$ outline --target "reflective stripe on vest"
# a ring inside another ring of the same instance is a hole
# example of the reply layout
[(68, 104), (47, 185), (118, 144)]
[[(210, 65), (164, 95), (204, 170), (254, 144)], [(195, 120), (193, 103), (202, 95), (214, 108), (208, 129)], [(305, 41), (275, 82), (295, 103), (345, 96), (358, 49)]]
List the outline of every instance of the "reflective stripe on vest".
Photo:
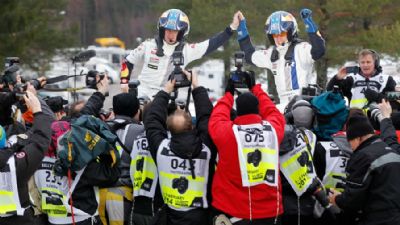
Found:
[(66, 202), (66, 193), (68, 192), (67, 177), (56, 176), (53, 171), (54, 164), (57, 159), (46, 156), (42, 161), (40, 166), (34, 175), (36, 185), (40, 191), (41, 195), (42, 203), (41, 205), (43, 213), (47, 213), (49, 217), (63, 217), (67, 216), (67, 211), (66, 207), (63, 202)]
[[(207, 186), (209, 174), (209, 165), (211, 156), (211, 152), (209, 148), (203, 144), (203, 148), (197, 157), (192, 159), (192, 163), (187, 159), (183, 159), (175, 155), (169, 148), (170, 139), (166, 139), (161, 143), (157, 153), (157, 161), (161, 190), (164, 201), (170, 207), (176, 210), (185, 211), (195, 208), (208, 208), (207, 197)], [(195, 178), (192, 177), (192, 170), (194, 170)]]
[[(67, 215), (71, 213), (71, 208), (68, 201), (71, 192), (72, 194), (81, 177), (86, 167), (76, 172), (76, 175), (69, 190), (68, 191), (67, 176), (60, 177), (58, 176), (54, 176), (53, 169), (54, 162), (57, 161), (53, 158), (45, 156), (42, 162), (41, 167), (34, 173), (36, 185), (41, 192), (42, 198), (42, 206), (43, 212), (48, 214), (48, 219), (50, 223), (55, 224), (72, 224), (72, 217)], [(91, 215), (77, 208), (73, 207), (75, 218), (75, 222), (80, 222), (98, 214), (97, 209), (94, 215)], [(99, 192), (97, 187), (94, 187), (94, 190), (97, 203), (99, 202)]]
[(323, 185), (327, 188), (334, 189), (338, 191), (343, 192), (345, 183), (344, 182), (347, 176), (345, 171), (347, 163), (349, 159), (347, 155), (342, 153), (342, 152), (336, 144), (335, 142), (331, 141), (321, 142), (320, 143), (326, 151), (325, 156), (326, 164), (325, 173), (324, 177), (322, 181)]
[(150, 198), (154, 198), (156, 188), (158, 180), (158, 176), (157, 167), (154, 161), (148, 148), (148, 143), (145, 134), (141, 134), (143, 135), (138, 136), (133, 145), (133, 148), (131, 152), (131, 158), (130, 173), (131, 179), (133, 183), (133, 196), (145, 196)]
[(279, 162), (278, 155), (278, 145), (277, 136), (275, 130), (268, 122), (264, 121), (263, 124), (235, 125), (234, 124), (233, 129), (238, 147), (238, 154), (242, 180), (242, 185), (245, 187), (253, 186), (264, 183), (271, 186), (278, 186), (278, 166)]
[(352, 74), (348, 76), (351, 76), (353, 79), (353, 86), (351, 90), (352, 96), (352, 98), (350, 102), (350, 107), (363, 108), (368, 102), (368, 101), (365, 97), (364, 92), (367, 87), (379, 93), (381, 93), (386, 86), (388, 81), (389, 76), (387, 75), (380, 74), (372, 77), (368, 79), (369, 81), (367, 82), (366, 78), (359, 74)]
[(316, 172), (313, 163), (312, 153), (315, 149), (316, 137), (311, 131), (305, 130), (304, 132), (307, 136), (310, 148), (312, 149), (308, 150), (307, 144), (303, 135), (298, 129), (296, 135), (297, 139), (296, 144), (293, 150), (281, 156), (280, 157), (280, 168), (283, 174), (286, 178), (293, 189), (296, 192), (297, 196), (301, 196), (307, 189), (311, 185), (313, 180), (316, 176)]
[(19, 194), (17, 184), (16, 171), (14, 154), (8, 160), (6, 165), (2, 168), (0, 168), (0, 217), (3, 216), (17, 215), (21, 216), (24, 215), (25, 209), (21, 207), (19, 198)]

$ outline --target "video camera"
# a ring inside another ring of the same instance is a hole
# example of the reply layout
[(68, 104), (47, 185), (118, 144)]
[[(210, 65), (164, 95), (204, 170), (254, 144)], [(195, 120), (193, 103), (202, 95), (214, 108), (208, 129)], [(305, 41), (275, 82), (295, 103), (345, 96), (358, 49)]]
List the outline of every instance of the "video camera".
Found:
[(248, 88), (246, 82), (246, 73), (249, 73), (246, 71), (242, 71), (242, 68), (244, 64), (244, 57), (245, 55), (243, 51), (239, 51), (234, 54), (234, 59), (236, 70), (232, 72), (231, 71), (230, 78), (233, 82), (235, 88)]
[(174, 69), (170, 75), (169, 78), (169, 80), (171, 80), (175, 79), (175, 88), (190, 87), (191, 85), (191, 83), (183, 72), (181, 67), (184, 63), (184, 58), (182, 52), (183, 51), (175, 51), (172, 56), (173, 66), (174, 64)]
[(105, 76), (105, 73), (99, 73), (98, 71), (94, 70), (90, 70), (86, 76), (86, 81), (85, 79), (86, 85), (87, 87), (93, 89), (97, 89), (97, 84), (98, 82), (96, 80), (96, 75), (98, 75), (100, 76), (100, 80), (99, 81), (103, 80)]
[(15, 84), (16, 82), (16, 72), (21, 68), (19, 67), (20, 59), (17, 57), (6, 57), (5, 60), (5, 68), (4, 72), (1, 77), (1, 83), (8, 84)]

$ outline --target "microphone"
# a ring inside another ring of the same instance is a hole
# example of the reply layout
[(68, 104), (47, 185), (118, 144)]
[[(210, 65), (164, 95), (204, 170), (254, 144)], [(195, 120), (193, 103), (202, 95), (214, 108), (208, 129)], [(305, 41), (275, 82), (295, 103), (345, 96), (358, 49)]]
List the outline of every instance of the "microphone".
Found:
[(96, 54), (95, 50), (87, 50), (82, 52), (81, 52), (77, 55), (72, 58), (72, 61), (75, 62), (83, 62), (87, 61), (91, 58), (95, 56), (96, 56)]
[(21, 68), (17, 65), (15, 64), (9, 67), (5, 70), (5, 73), (13, 73), (19, 70)]

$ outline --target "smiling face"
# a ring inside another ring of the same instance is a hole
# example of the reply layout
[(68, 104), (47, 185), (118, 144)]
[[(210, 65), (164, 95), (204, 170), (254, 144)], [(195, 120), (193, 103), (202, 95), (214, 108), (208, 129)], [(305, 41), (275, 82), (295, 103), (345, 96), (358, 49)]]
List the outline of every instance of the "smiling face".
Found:
[(177, 38), (179, 31), (173, 30), (165, 29), (164, 39), (167, 43), (173, 45), (171, 44), (175, 44), (177, 42)]
[(368, 54), (364, 55), (360, 55), (358, 61), (363, 75), (367, 77), (371, 77), (375, 72), (375, 62), (374, 58), (372, 54)]

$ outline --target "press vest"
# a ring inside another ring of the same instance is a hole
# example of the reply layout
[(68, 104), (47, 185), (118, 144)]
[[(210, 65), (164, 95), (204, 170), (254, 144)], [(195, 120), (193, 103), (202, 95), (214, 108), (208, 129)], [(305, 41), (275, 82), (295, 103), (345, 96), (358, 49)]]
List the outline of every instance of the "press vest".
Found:
[(245, 187), (253, 186), (264, 183), (268, 185), (276, 187), (278, 183), (279, 168), (278, 167), (279, 162), (278, 155), (278, 142), (275, 130), (268, 122), (264, 121), (263, 123), (244, 125), (234, 125), (233, 128), (234, 133), (238, 147), (238, 154), (242, 181), (242, 185)]
[(293, 189), (296, 192), (297, 196), (301, 196), (308, 188), (311, 185), (313, 180), (316, 176), (316, 172), (313, 164), (313, 160), (312, 156), (315, 148), (316, 138), (315, 134), (308, 130), (304, 130), (304, 135), (300, 130), (296, 130), (296, 144), (293, 150), (281, 156), (280, 157), (280, 168), (283, 174), (286, 178)]
[(324, 177), (322, 181), (323, 185), (327, 188), (332, 188), (342, 192), (344, 189), (345, 182), (343, 181), (347, 178), (345, 170), (349, 157), (341, 152), (343, 151), (339, 149), (335, 142), (329, 141), (327, 142), (320, 142), (326, 151), (325, 157), (326, 163), (325, 173)]
[[(183, 159), (174, 154), (169, 147), (170, 139), (165, 139), (161, 143), (157, 152), (157, 163), (161, 189), (162, 195), (165, 203), (171, 208), (181, 211), (187, 211), (196, 208), (208, 208), (207, 197), (207, 186), (209, 174), (209, 166), (211, 155), (211, 151), (207, 146), (203, 144), (202, 150), (196, 158), (193, 158), (191, 163), (189, 159)], [(193, 170), (195, 176), (191, 175)]]
[(388, 81), (389, 77), (388, 75), (379, 74), (372, 77), (368, 79), (363, 76), (359, 74), (350, 74), (349, 76), (353, 78), (353, 85), (351, 90), (352, 96), (352, 98), (350, 102), (350, 107), (355, 107), (360, 108), (362, 109), (368, 102), (364, 94), (365, 90), (368, 88), (375, 91), (379, 93), (381, 93), (386, 86)]
[(133, 182), (133, 197), (142, 196), (154, 198), (156, 188), (158, 180), (158, 174), (157, 167), (154, 161), (148, 148), (148, 142), (145, 133), (138, 136), (134, 143), (133, 148), (131, 152), (131, 156), (130, 175)]
[(6, 165), (0, 169), (0, 217), (6, 217), (14, 215), (23, 216), (25, 209), (21, 205), (19, 198), (19, 194), (18, 190), (16, 172), (15, 159), (13, 154), (8, 160)]
[(43, 213), (47, 214), (49, 218), (66, 217), (67, 215), (67, 210), (65, 204), (63, 203), (67, 201), (66, 196), (67, 191), (68, 193), (68, 183), (67, 177), (56, 176), (53, 171), (54, 164), (57, 159), (46, 156), (43, 160), (39, 168), (34, 175), (36, 185), (41, 194), (41, 205)]
[[(71, 207), (69, 204), (70, 193), (74, 193), (73, 192), (81, 177), (86, 167), (81, 170), (77, 171), (75, 178), (72, 182), (70, 189), (70, 191), (68, 187), (68, 181), (66, 176), (60, 177), (54, 175), (53, 170), (54, 162), (57, 161), (53, 158), (45, 157), (38, 171), (36, 171), (34, 175), (36, 184), (41, 193), (42, 197), (42, 206), (43, 212), (48, 214), (48, 221), (52, 224), (72, 224)], [(96, 210), (95, 214), (91, 215), (77, 208), (73, 207), (74, 216), (75, 222), (80, 222), (95, 216), (98, 215), (98, 211)], [(94, 187), (96, 197), (96, 201), (99, 202), (99, 192), (97, 187)]]

